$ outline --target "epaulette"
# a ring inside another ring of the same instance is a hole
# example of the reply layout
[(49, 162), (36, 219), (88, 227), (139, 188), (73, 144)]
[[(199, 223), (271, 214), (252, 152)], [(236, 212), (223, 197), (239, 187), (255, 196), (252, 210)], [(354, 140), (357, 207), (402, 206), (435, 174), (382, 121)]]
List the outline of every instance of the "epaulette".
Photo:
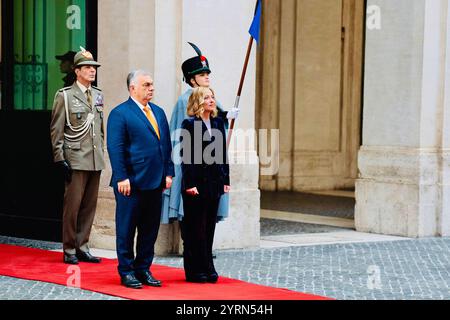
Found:
[(67, 87), (66, 87), (59, 90), (59, 92), (61, 92), (66, 91), (72, 88), (71, 86)]
[(99, 91), (103, 91), (99, 88), (94, 86), (91, 87)]

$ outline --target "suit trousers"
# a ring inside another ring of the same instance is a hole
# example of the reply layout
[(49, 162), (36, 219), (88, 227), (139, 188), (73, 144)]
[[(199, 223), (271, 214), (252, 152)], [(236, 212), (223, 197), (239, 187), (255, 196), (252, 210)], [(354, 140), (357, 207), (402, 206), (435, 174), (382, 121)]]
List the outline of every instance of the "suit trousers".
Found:
[(185, 273), (187, 277), (202, 275), (209, 275), (216, 272), (213, 261), (212, 253), (215, 230), (217, 219), (217, 212), (220, 198), (204, 198), (197, 196), (191, 196), (183, 193), (184, 218), (180, 223), (182, 237), (184, 245), (184, 249), (183, 256)]
[(89, 252), (88, 243), (96, 211), (101, 171), (82, 171), (74, 170), (72, 176), (72, 182), (66, 185), (63, 210), (63, 248), (66, 253), (71, 254), (76, 254), (76, 248), (84, 252)]
[[(114, 188), (116, 203), (116, 247), (119, 264), (118, 271), (121, 276), (138, 272), (149, 271), (154, 257), (154, 247), (158, 234), (160, 225), (162, 198), (162, 189), (146, 191), (133, 189), (132, 185), (132, 191), (130, 196), (125, 196), (119, 193), (117, 187)], [(134, 253), (134, 241), (137, 229), (136, 257)]]

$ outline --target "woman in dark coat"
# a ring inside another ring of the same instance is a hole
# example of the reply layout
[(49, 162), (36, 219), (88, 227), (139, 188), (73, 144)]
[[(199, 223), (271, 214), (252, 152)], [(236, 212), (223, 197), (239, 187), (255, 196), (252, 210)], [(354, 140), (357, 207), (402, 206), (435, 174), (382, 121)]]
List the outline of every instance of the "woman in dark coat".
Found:
[(214, 283), (218, 281), (218, 275), (215, 269), (212, 256), (212, 251), (219, 201), (221, 196), (230, 191), (229, 167), (227, 159), (225, 126), (223, 120), (217, 117), (217, 110), (214, 92), (211, 88), (198, 87), (194, 89), (188, 103), (188, 119), (184, 120), (182, 124), (181, 160), (183, 178), (182, 185), (182, 192), (185, 215), (181, 225), (181, 230), (184, 243), (184, 268), (187, 281), (203, 283), (207, 282)]

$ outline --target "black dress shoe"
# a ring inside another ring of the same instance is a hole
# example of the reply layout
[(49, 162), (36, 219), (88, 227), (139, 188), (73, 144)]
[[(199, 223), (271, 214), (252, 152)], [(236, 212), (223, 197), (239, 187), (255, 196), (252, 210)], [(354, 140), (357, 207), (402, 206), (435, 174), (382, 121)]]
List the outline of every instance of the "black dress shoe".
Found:
[(219, 276), (216, 272), (212, 272), (214, 273), (209, 274), (207, 278), (207, 282), (210, 283), (216, 283), (218, 280)]
[(101, 261), (101, 259), (93, 256), (88, 252), (77, 251), (76, 256), (77, 257), (79, 261), (83, 262), (92, 263), (100, 263)]
[(127, 275), (121, 276), (121, 284), (126, 287), (134, 289), (140, 289), (142, 288), (142, 284), (133, 274), (129, 274)]
[(195, 274), (193, 275), (186, 275), (186, 280), (187, 282), (200, 283), (206, 283), (208, 279), (207, 275), (205, 274)]
[(76, 255), (72, 254), (64, 253), (64, 263), (73, 265), (77, 265), (79, 264), (79, 260), (78, 260)]
[(161, 281), (154, 278), (150, 272), (146, 271), (144, 272), (136, 272), (136, 278), (144, 284), (150, 286), (156, 287), (160, 287), (162, 286), (162, 282)]

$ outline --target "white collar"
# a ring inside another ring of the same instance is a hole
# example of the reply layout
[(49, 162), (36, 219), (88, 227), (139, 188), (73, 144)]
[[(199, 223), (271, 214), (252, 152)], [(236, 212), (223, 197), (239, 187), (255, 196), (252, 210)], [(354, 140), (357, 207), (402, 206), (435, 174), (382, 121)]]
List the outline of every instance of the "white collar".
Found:
[[(139, 107), (144, 114), (146, 114), (144, 110), (145, 107), (139, 102), (137, 100), (130, 96), (130, 97)], [(154, 114), (152, 110), (152, 109), (148, 103), (147, 106), (151, 114), (154, 116)]]
[[(143, 105), (138, 101), (132, 97), (130, 96), (131, 98), (140, 108), (142, 110), (146, 107)], [(147, 104), (147, 107), (151, 110), (150, 106)]]
[(93, 89), (92, 88), (90, 85), (89, 88), (86, 87), (77, 80), (76, 82), (78, 86), (83, 93), (87, 93), (85, 92), (89, 89)]

